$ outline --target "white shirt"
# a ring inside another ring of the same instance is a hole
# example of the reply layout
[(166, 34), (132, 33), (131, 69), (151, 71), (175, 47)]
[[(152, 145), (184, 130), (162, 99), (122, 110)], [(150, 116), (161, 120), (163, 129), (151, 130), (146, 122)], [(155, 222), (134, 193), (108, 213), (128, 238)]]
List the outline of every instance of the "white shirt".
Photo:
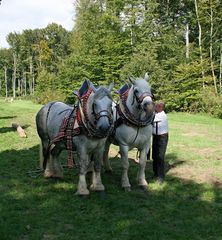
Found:
[(163, 111), (160, 112), (155, 114), (153, 129), (153, 134), (156, 135), (161, 135), (167, 133), (168, 133), (168, 119), (166, 113)]

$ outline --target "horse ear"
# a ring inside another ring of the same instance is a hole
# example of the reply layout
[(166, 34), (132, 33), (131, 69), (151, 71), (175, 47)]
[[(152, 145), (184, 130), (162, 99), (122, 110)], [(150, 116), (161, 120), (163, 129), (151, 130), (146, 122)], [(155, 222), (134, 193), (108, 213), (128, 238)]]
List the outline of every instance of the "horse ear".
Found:
[(89, 88), (91, 86), (91, 82), (88, 78), (85, 80)]
[(78, 96), (78, 91), (73, 91), (73, 94), (76, 96)]
[(94, 83), (90, 82), (90, 86), (95, 94), (96, 90), (97, 92), (97, 88), (92, 84)]
[(114, 83), (113, 82), (109, 85), (108, 90), (110, 93), (113, 87), (114, 87)]
[(135, 84), (135, 78), (131, 76), (128, 77), (128, 78), (131, 83), (134, 84)]
[(149, 76), (147, 72), (146, 71), (144, 78), (144, 80), (148, 81), (149, 80)]

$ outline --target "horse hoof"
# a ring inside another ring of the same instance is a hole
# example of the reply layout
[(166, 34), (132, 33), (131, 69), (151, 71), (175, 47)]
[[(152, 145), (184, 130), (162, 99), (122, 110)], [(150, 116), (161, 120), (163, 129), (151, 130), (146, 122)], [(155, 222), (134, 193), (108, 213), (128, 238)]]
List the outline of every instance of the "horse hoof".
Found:
[(123, 187), (125, 192), (131, 192), (131, 187)]
[(85, 190), (77, 190), (75, 194), (76, 195), (83, 197), (88, 196), (89, 196), (89, 190), (87, 189)]
[(95, 191), (96, 191), (100, 192), (105, 190), (105, 189), (104, 185), (100, 184), (102, 185), (96, 185), (96, 186), (92, 184), (90, 187), (90, 190)]
[(147, 185), (142, 185), (138, 187), (143, 191), (143, 192), (148, 193), (148, 190)]
[(63, 179), (63, 174), (57, 174), (49, 172), (45, 172), (44, 174), (44, 178), (50, 178), (59, 179)]

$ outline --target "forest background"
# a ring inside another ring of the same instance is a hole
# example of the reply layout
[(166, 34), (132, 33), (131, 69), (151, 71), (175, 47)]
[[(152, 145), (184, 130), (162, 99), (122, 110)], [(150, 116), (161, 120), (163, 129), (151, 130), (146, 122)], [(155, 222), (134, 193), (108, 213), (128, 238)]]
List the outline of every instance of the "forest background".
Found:
[(74, 4), (75, 17), (72, 31), (68, 31), (60, 25), (53, 23), (41, 29), (26, 29), (21, 32), (12, 32), (6, 37), (10, 48), (0, 48), (0, 95), (6, 98), (10, 97), (17, 98), (30, 98), (40, 103), (45, 103), (52, 100), (59, 100), (71, 103), (75, 101), (73, 91), (78, 89), (85, 78), (89, 79), (96, 85), (107, 85), (114, 81), (116, 90), (127, 81), (128, 76), (143, 77), (147, 71), (156, 100), (165, 100), (168, 111), (206, 112), (222, 119), (222, 2), (218, 0), (177, 0), (173, 1), (167, 0), (76, 0)]

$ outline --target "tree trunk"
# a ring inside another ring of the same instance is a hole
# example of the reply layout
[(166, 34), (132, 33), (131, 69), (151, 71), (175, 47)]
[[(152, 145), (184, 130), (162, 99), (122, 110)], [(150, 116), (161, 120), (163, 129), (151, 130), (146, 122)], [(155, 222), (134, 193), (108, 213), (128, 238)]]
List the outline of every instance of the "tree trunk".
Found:
[(4, 66), (5, 80), (5, 97), (8, 98), (8, 88), (7, 75), (7, 68), (8, 67)]
[(186, 27), (186, 31), (185, 35), (186, 43), (186, 59), (189, 59), (189, 25), (187, 22)]
[(30, 57), (30, 80), (29, 81), (30, 85), (29, 83), (30, 94), (34, 94), (34, 86), (35, 82), (33, 68), (33, 64), (32, 57)]
[(18, 95), (21, 95), (21, 79), (18, 79), (18, 86), (17, 87)]
[(202, 76), (202, 80), (203, 78), (202, 83), (204, 89), (205, 85), (204, 81), (205, 75), (203, 67), (203, 60), (202, 45), (202, 30), (199, 18), (199, 14), (198, 9), (197, 0), (193, 0), (195, 1), (195, 8), (197, 20), (199, 32), (199, 36), (198, 38), (199, 44), (200, 60), (202, 71), (201, 69)]
[(26, 73), (24, 70), (23, 75), (24, 89), (24, 96), (28, 95), (27, 94), (27, 88), (26, 77)]
[(30, 71), (29, 84), (29, 88), (30, 96), (32, 93), (32, 70), (33, 72), (32, 68), (33, 70), (32, 65), (32, 57), (30, 57), (30, 67), (29, 65)]
[(13, 53), (13, 79), (12, 83), (13, 93), (13, 98), (17, 97), (16, 96), (16, 78), (17, 64), (17, 60), (16, 55), (17, 54)]
[(222, 92), (222, 44), (220, 47), (220, 65), (219, 80), (219, 89), (221, 95)]
[(34, 95), (35, 89), (35, 84), (34, 71), (32, 74), (32, 92)]
[(216, 78), (214, 69), (213, 54), (213, 16), (212, 5), (212, 1), (210, 0), (210, 24), (211, 22), (210, 27), (211, 25), (210, 30), (210, 56), (211, 68), (212, 76), (214, 84), (215, 94), (218, 94), (217, 87)]
[(166, 12), (166, 16), (169, 16), (169, 0), (167, 0)]

